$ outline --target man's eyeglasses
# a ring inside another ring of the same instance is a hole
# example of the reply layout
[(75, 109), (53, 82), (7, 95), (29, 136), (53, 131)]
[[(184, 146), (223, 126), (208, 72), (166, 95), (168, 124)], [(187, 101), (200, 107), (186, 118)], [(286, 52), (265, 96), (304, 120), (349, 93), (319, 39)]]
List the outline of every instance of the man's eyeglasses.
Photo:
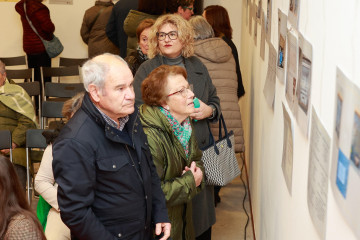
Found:
[(167, 36), (170, 38), (168, 39), (175, 40), (178, 38), (178, 32), (176, 31), (171, 31), (167, 33), (163, 32), (157, 32), (156, 35), (158, 40), (161, 41), (165, 40), (166, 36)]
[(185, 6), (184, 9), (190, 9), (188, 10), (193, 11), (195, 9), (193, 7), (189, 7)]
[(184, 87), (182, 88), (178, 91), (172, 93), (166, 96), (169, 97), (176, 94), (181, 94), (182, 97), (187, 97), (190, 91), (192, 92), (193, 91), (193, 87), (194, 86), (190, 85), (186, 88)]

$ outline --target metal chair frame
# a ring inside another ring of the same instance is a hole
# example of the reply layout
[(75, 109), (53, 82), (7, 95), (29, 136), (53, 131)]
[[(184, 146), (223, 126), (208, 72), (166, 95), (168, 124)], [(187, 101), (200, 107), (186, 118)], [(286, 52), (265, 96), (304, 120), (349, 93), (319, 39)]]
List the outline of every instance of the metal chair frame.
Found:
[(27, 197), (30, 204), (31, 200), (31, 194), (30, 189), (33, 189), (33, 183), (31, 187), (30, 185), (30, 151), (32, 148), (36, 148), (44, 150), (47, 146), (46, 140), (44, 136), (42, 134), (44, 130), (42, 129), (30, 129), (26, 131), (26, 157), (27, 177)]

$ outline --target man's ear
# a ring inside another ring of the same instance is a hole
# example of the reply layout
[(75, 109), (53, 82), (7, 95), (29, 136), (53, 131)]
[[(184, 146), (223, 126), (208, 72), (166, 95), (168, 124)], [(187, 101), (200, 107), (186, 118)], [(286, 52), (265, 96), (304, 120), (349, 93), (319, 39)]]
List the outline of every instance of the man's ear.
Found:
[(98, 103), (100, 100), (100, 91), (96, 85), (92, 84), (91, 83), (88, 87), (88, 90), (90, 95), (93, 100), (94, 101)]

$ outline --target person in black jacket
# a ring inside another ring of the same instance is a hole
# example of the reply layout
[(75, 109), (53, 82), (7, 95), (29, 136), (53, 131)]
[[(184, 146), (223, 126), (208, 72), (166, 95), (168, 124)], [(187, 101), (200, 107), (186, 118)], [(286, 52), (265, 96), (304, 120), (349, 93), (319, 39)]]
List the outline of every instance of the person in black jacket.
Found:
[(155, 168), (148, 145), (146, 136), (143, 131), (138, 112), (134, 105), (135, 99), (132, 74), (125, 61), (121, 57), (106, 53), (89, 60), (82, 66), (82, 74), (86, 91), (81, 107), (63, 128), (53, 146), (53, 168), (55, 180), (58, 184), (58, 202), (62, 219), (71, 231), (72, 239), (120, 239), (145, 240), (152, 239), (152, 224), (155, 224), (155, 235), (163, 234), (160, 240), (165, 240), (169, 237), (171, 225), (168, 217), (164, 194), (160, 186), (160, 181)]
[(131, 9), (137, 10), (138, 6), (138, 0), (119, 0), (114, 6), (106, 28), (106, 33), (109, 39), (120, 49), (120, 53), (119, 55), (124, 59), (127, 55), (127, 38), (128, 38), (125, 32), (124, 31), (123, 24), (124, 26), (124, 21)]

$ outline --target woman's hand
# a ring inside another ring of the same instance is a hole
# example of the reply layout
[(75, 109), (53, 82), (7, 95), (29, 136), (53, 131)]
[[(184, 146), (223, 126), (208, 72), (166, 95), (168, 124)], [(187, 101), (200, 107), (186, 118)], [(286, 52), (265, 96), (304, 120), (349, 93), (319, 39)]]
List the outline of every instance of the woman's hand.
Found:
[(199, 108), (195, 108), (194, 112), (189, 116), (193, 119), (200, 120), (210, 117), (212, 114), (212, 107), (211, 107), (203, 102), (199, 99), (200, 105), (200, 107)]
[(196, 187), (198, 187), (201, 183), (203, 176), (202, 170), (198, 167), (197, 167), (195, 162), (193, 161), (191, 164), (190, 168), (186, 166), (184, 172), (183, 170), (183, 174), (187, 171), (189, 171), (190, 170), (193, 174), (195, 181)]
[[(4, 150), (0, 150), (1, 153), (5, 154), (9, 154), (10, 153), (10, 149), (2, 149)], [(17, 144), (13, 143), (12, 144), (12, 149), (15, 149), (17, 146)]]

